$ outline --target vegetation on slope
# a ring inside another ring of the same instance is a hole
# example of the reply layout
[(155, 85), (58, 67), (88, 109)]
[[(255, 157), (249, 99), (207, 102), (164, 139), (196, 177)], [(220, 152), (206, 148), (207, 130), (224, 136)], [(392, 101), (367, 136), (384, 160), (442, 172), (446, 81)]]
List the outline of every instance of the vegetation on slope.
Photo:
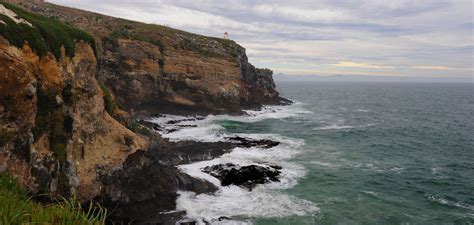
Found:
[(44, 206), (31, 200), (28, 196), (26, 191), (18, 186), (14, 178), (0, 172), (0, 224), (62, 224), (66, 225), (71, 224), (105, 224), (106, 214), (106, 210), (100, 207), (90, 204), (85, 211), (76, 200), (61, 201), (55, 204)]
[[(54, 157), (58, 160), (60, 167), (58, 185), (58, 191), (67, 197), (69, 194), (69, 185), (68, 180), (65, 174), (65, 169), (67, 162), (67, 154), (66, 147), (70, 138), (72, 135), (74, 119), (65, 113), (63, 109), (56, 101), (56, 96), (61, 92), (56, 90), (44, 90), (40, 84), (37, 93), (37, 112), (35, 122), (35, 126), (33, 130), (33, 135), (36, 141), (44, 134), (48, 135), (50, 150), (54, 153)], [(40, 191), (47, 192), (47, 190), (42, 190)], [(29, 155), (28, 151), (25, 155)]]
[(9, 40), (11, 44), (21, 48), (27, 42), (34, 51), (40, 56), (44, 56), (49, 51), (53, 53), (57, 60), (59, 60), (61, 53), (61, 47), (64, 46), (66, 56), (73, 57), (75, 53), (75, 42), (81, 40), (91, 45), (95, 52), (96, 52), (94, 39), (90, 35), (83, 31), (58, 21), (54, 19), (31, 13), (11, 4), (5, 3), (0, 3), (10, 10), (17, 14), (18, 17), (30, 22), (33, 26), (23, 23), (17, 23), (7, 16), (0, 13), (0, 21), (5, 22), (0, 24), (0, 35), (2, 35)]
[(109, 115), (114, 116), (114, 112), (117, 107), (118, 109), (118, 107), (114, 101), (114, 100), (109, 90), (103, 83), (99, 82), (99, 84), (104, 94), (103, 99), (105, 108)]

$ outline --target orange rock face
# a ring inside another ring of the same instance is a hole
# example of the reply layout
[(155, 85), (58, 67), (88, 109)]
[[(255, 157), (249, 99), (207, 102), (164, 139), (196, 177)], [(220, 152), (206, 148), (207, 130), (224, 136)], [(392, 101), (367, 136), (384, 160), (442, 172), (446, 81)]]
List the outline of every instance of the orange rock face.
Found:
[[(22, 50), (12, 46), (5, 39), (0, 38), (0, 132), (5, 133), (11, 133), (14, 138), (8, 139), (0, 149), (0, 170), (8, 172), (18, 177), (21, 183), (33, 192), (50, 192), (54, 193), (77, 192), (80, 199), (90, 199), (100, 193), (100, 183), (97, 178), (97, 168), (107, 171), (115, 167), (120, 166), (127, 156), (139, 149), (145, 149), (148, 143), (147, 139), (132, 132), (107, 114), (104, 108), (103, 94), (95, 78), (96, 66), (96, 60), (93, 51), (89, 45), (82, 43), (77, 44), (75, 57), (71, 58), (63, 57), (58, 61), (50, 54), (40, 59), (26, 44)], [(60, 152), (54, 148), (52, 136), (59, 136), (58, 132), (66, 133), (67, 142), (63, 149), (65, 158), (61, 159)], [(54, 93), (49, 102), (42, 100), (42, 93)], [(64, 129), (66, 117), (71, 121), (70, 130)], [(48, 115), (45, 121), (41, 122), (41, 113)], [(66, 95), (64, 90), (67, 86), (72, 96)], [(65, 186), (68, 190), (61, 190), (60, 186)], [(61, 174), (65, 176), (65, 180), (61, 180)]]

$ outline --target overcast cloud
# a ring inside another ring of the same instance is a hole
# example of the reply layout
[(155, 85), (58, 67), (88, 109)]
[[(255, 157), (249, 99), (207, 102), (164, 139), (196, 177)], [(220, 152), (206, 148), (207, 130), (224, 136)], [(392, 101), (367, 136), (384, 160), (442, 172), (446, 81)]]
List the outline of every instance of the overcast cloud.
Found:
[(473, 17), (474, 9), (472, 0), (322, 0), (318, 1), (298, 0), (287, 1), (241, 0), (223, 0), (217, 1), (203, 0), (49, 0), (49, 2), (88, 10), (119, 17), (150, 23), (162, 24), (184, 30), (201, 34), (220, 37), (227, 31), (232, 39), (245, 47), (252, 63), (257, 66), (272, 68), (275, 72), (294, 75), (307, 74), (324, 76), (337, 74), (358, 75), (424, 77), (429, 78), (463, 78), (474, 79), (474, 21)]

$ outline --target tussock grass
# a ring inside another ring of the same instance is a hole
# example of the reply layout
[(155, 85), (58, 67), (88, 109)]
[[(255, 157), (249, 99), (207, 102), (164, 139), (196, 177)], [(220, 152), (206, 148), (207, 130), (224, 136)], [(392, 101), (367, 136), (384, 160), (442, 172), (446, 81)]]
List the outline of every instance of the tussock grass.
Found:
[(18, 186), (14, 178), (3, 173), (0, 173), (0, 224), (59, 224), (68, 225), (105, 224), (106, 216), (106, 209), (92, 203), (89, 204), (88, 207), (82, 207), (80, 203), (75, 200), (75, 198), (67, 199), (64, 198), (57, 203), (44, 206), (31, 200), (28, 196), (26, 191)]
[(91, 45), (96, 55), (95, 41), (90, 35), (85, 32), (67, 24), (65, 24), (54, 19), (29, 12), (9, 3), (0, 2), (2, 4), (8, 9), (17, 14), (17, 16), (31, 23), (33, 27), (23, 23), (17, 23), (7, 16), (0, 14), (0, 20), (5, 22), (0, 24), (0, 35), (2, 35), (9, 40), (11, 44), (21, 48), (27, 42), (34, 51), (40, 56), (44, 56), (49, 51), (53, 53), (57, 60), (59, 60), (61, 55), (61, 47), (64, 46), (66, 55), (72, 58), (75, 54), (75, 42), (81, 40)]

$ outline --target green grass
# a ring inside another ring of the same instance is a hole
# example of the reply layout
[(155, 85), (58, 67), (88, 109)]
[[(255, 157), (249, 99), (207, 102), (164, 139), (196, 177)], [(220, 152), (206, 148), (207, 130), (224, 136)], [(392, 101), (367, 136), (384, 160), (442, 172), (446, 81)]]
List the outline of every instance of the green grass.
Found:
[(0, 172), (0, 224), (59, 224), (68, 225), (105, 224), (107, 210), (97, 205), (90, 203), (87, 207), (83, 207), (74, 198), (68, 199), (63, 199), (55, 204), (52, 204), (45, 206), (35, 202), (29, 198), (26, 191), (19, 187), (15, 179), (8, 175)]
[(104, 94), (104, 98), (103, 96), (105, 108), (109, 115), (113, 116), (114, 114), (114, 112), (117, 107), (113, 100), (112, 96), (109, 91), (107, 87), (103, 84), (100, 81), (99, 84)]
[(0, 35), (2, 35), (9, 40), (11, 44), (21, 48), (27, 42), (34, 51), (40, 56), (45, 56), (48, 51), (53, 53), (57, 60), (59, 60), (61, 55), (61, 47), (64, 46), (66, 55), (72, 58), (75, 54), (75, 42), (81, 40), (91, 45), (96, 55), (95, 41), (90, 35), (83, 31), (58, 21), (53, 18), (38, 15), (27, 11), (8, 3), (0, 3), (15, 13), (21, 18), (31, 23), (33, 27), (23, 23), (16, 24), (11, 18), (4, 15), (0, 15), (0, 20), (7, 24), (0, 24)]
[(147, 34), (145, 34), (131, 30), (132, 27), (127, 27), (129, 26), (125, 25), (123, 27), (116, 29), (112, 31), (109, 37), (113, 42), (115, 46), (118, 46), (118, 39), (128, 39), (142, 41), (147, 42), (159, 47), (160, 54), (164, 54), (164, 51), (165, 47), (161, 41), (155, 38), (147, 36)]

